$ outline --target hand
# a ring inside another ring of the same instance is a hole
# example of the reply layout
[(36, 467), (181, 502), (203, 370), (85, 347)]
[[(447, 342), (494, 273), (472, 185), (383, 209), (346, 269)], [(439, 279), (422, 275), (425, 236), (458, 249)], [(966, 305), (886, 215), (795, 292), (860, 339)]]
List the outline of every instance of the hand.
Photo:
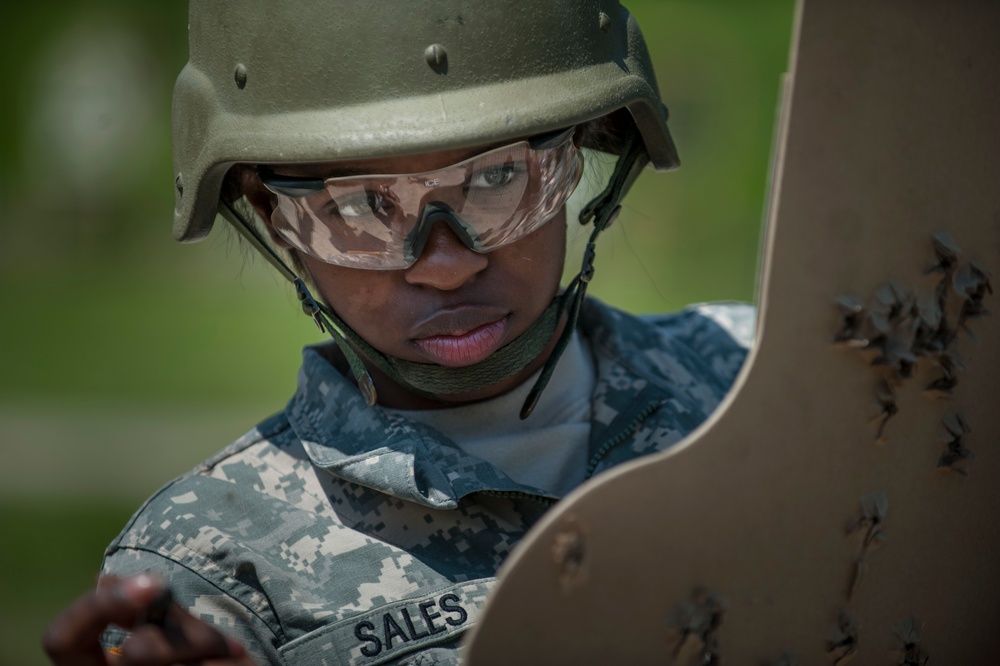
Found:
[[(161, 581), (149, 575), (141, 575), (131, 578), (103, 577), (96, 589), (82, 596), (50, 623), (43, 638), (43, 648), (55, 666), (170, 666), (183, 663), (197, 663), (203, 666), (254, 666), (254, 662), (242, 645), (218, 632), (214, 627), (192, 616), (176, 604), (171, 604), (161, 625), (146, 623), (147, 613), (154, 601), (163, 594), (165, 587)], [(99, 643), (100, 635), (108, 624), (116, 624), (131, 631), (119, 655), (107, 653)]]

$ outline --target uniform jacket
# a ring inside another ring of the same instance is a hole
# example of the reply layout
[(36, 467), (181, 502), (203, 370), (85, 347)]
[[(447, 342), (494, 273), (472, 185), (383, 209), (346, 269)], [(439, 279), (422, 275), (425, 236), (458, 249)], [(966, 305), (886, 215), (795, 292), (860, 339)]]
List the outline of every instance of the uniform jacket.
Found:
[[(558, 498), (515, 482), (491, 464), (465, 453), (436, 430), (366, 405), (355, 385), (340, 374), (314, 349), (305, 349), (296, 392), (284, 411), (265, 421), (222, 452), (166, 486), (144, 504), (106, 552), (104, 572), (125, 575), (151, 570), (167, 578), (177, 600), (194, 614), (244, 641), (262, 664), (319, 665), (406, 663), (419, 664), (456, 663), (458, 638), (476, 621), (500, 565), (525, 532)], [(706, 419), (730, 387), (744, 357), (753, 326), (753, 309), (742, 305), (699, 306), (670, 316), (636, 317), (589, 299), (580, 316), (579, 329), (594, 357), (597, 379), (593, 397), (588, 477), (635, 457), (668, 448)], [(107, 646), (119, 645), (126, 634), (113, 628), (103, 638)]]

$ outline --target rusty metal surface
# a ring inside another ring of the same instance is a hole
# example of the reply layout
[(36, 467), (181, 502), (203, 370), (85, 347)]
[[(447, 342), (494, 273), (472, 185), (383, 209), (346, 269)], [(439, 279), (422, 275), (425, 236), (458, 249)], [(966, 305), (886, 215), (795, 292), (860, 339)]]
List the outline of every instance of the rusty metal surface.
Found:
[(758, 343), (730, 398), (706, 425), (675, 449), (603, 474), (555, 508), (506, 563), (498, 586), (466, 648), (468, 663), (772, 663), (998, 663), (1000, 657), (1000, 356), (1000, 299), (988, 281), (1000, 268), (1000, 4), (988, 0), (807, 0), (802, 6), (778, 154), (762, 281)]

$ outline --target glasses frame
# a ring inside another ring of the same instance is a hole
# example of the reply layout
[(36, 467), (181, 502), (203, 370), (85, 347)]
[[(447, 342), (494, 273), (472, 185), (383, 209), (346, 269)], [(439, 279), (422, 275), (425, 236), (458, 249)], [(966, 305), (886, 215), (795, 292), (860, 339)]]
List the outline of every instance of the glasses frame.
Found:
[[(507, 150), (526, 142), (532, 152), (560, 148), (573, 139), (576, 131), (576, 125), (493, 148), (469, 157), (454, 164), (427, 171), (405, 174), (373, 174), (338, 176), (323, 178), (290, 176), (274, 173), (272, 165), (258, 164), (256, 169), (261, 182), (268, 191), (280, 197), (299, 199), (322, 193), (332, 181), (344, 183), (354, 180), (408, 178), (431, 176), (436, 173), (457, 168), (469, 162), (482, 159), (492, 153)], [(422, 206), (417, 223), (404, 240), (401, 263), (387, 261), (385, 266), (361, 266), (348, 261), (341, 262), (320, 256), (303, 244), (300, 238), (290, 238), (282, 231), (277, 231), (295, 247), (321, 261), (329, 264), (369, 270), (393, 270), (407, 268), (417, 261), (424, 248), (431, 229), (437, 221), (444, 221), (467, 248), (478, 253), (486, 253), (517, 240), (523, 235), (493, 247), (484, 247), (475, 225), (469, 223), (443, 201), (430, 201)], [(582, 174), (582, 164), (580, 164), (565, 197), (575, 189)], [(550, 215), (535, 228), (541, 227), (551, 219)], [(581, 160), (583, 156), (577, 153), (574, 159)]]

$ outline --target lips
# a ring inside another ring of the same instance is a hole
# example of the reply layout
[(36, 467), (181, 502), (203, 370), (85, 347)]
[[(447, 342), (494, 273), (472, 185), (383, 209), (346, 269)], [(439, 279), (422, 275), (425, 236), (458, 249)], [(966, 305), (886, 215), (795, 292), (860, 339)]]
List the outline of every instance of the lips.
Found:
[(425, 358), (430, 362), (449, 367), (467, 366), (482, 361), (502, 346), (506, 335), (509, 321), (508, 314), (493, 308), (461, 308), (454, 310), (442, 311), (423, 321), (417, 328), (412, 340)]

